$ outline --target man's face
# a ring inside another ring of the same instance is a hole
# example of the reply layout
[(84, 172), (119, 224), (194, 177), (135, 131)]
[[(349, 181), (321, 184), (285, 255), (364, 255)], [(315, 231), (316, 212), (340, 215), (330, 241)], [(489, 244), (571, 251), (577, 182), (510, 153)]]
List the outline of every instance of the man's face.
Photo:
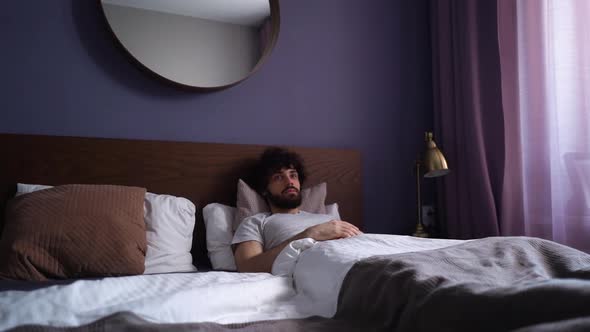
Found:
[(292, 209), (296, 208), (301, 204), (300, 185), (298, 174), (296, 170), (292, 168), (282, 168), (281, 170), (271, 175), (267, 189), (268, 193), (267, 198), (271, 204), (278, 208), (285, 209)]

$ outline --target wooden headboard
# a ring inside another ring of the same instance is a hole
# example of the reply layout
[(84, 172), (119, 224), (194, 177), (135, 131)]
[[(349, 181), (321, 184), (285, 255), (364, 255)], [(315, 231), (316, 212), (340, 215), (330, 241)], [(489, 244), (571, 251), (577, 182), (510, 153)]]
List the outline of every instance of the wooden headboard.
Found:
[[(216, 202), (235, 206), (237, 179), (244, 178), (248, 183), (248, 175), (255, 160), (267, 146), (256, 145), (178, 142), (32, 135), (0, 134), (0, 211), (3, 219), (5, 202), (13, 196), (18, 182), (53, 185), (77, 183), (82, 184), (113, 184), (145, 187), (149, 192), (186, 197), (197, 205), (197, 218), (193, 247), (195, 265), (209, 265), (206, 253), (205, 232), (201, 210), (207, 203)], [(327, 203), (338, 202), (342, 219), (362, 227), (361, 157), (359, 151), (337, 149), (287, 147), (303, 156), (309, 177), (303, 187), (326, 181), (328, 190)], [(3, 223), (0, 219), (0, 230)]]

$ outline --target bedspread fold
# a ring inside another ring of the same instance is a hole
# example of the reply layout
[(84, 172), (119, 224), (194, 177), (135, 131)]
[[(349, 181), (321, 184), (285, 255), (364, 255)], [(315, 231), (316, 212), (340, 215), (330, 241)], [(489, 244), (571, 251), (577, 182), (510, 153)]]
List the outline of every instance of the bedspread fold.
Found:
[(249, 332), (270, 332), (274, 331), (295, 332), (303, 331), (334, 332), (357, 332), (366, 331), (366, 327), (356, 325), (346, 321), (337, 320), (318, 317), (311, 317), (303, 319), (293, 319), (271, 320), (242, 323), (228, 324), (221, 324), (208, 322), (194, 323), (158, 324), (145, 320), (130, 312), (118, 312), (86, 325), (75, 327), (59, 327), (40, 325), (29, 325), (21, 326), (9, 331), (12, 332), (102, 332), (115, 331), (138, 332), (180, 332), (187, 331), (228, 332), (232, 331)]
[(542, 239), (522, 237), (493, 237), (428, 251), (370, 257), (358, 262), (351, 268), (344, 281), (340, 292), (336, 317), (380, 324), (380, 328), (391, 331), (506, 331), (518, 329), (525, 331), (543, 331), (566, 326), (572, 331), (590, 330), (590, 256), (575, 249)]

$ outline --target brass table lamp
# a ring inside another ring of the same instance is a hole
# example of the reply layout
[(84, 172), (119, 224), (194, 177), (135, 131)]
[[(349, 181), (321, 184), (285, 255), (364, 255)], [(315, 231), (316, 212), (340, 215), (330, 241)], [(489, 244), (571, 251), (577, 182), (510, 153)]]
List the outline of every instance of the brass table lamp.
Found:
[(423, 170), (423, 177), (430, 178), (444, 176), (450, 172), (445, 157), (436, 145), (436, 144), (433, 140), (433, 136), (432, 132), (425, 132), (425, 151), (422, 160), (417, 160), (415, 165), (416, 179), (417, 224), (413, 236), (420, 237), (427, 237), (429, 236), (424, 227), (422, 218), (421, 185), (421, 175)]

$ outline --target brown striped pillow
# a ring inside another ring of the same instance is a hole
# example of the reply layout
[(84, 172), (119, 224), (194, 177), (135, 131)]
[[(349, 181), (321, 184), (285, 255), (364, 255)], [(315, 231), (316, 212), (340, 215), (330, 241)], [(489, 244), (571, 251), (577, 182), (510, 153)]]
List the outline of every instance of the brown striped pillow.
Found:
[(146, 190), (142, 188), (108, 185), (64, 185), (19, 196), (11, 200), (7, 205), (5, 224), (0, 243), (0, 278), (28, 280), (35, 280), (130, 275), (143, 273), (146, 247), (146, 236), (143, 206)]

